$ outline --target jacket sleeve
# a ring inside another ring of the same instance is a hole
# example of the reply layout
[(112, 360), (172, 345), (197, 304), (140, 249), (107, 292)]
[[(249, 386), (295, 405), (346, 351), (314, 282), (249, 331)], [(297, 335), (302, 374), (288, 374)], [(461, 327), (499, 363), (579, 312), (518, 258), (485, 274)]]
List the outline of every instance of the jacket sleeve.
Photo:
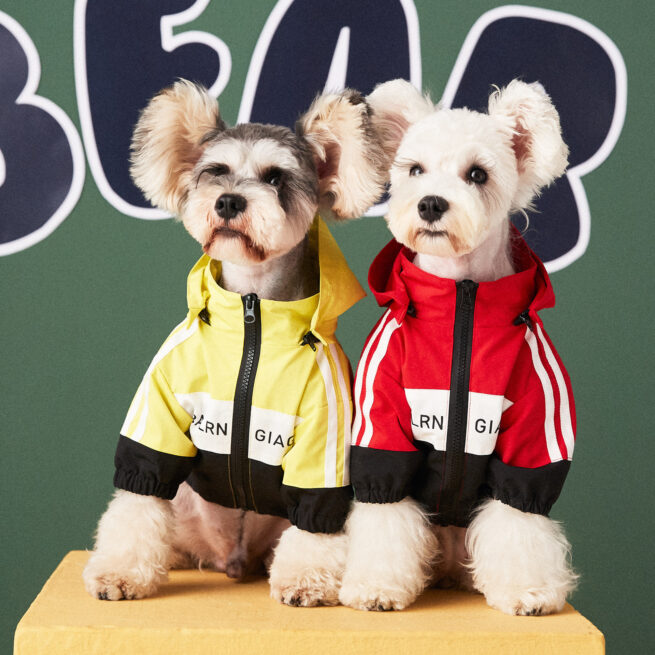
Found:
[(118, 488), (144, 495), (153, 495), (167, 499), (173, 499), (179, 485), (190, 473), (197, 450), (187, 434), (193, 418), (179, 405), (164, 375), (156, 367), (147, 373), (137, 391), (122, 428), (115, 457), (114, 485)]
[(415, 447), (412, 431), (410, 409), (402, 383), (401, 366), (402, 345), (395, 330), (400, 326), (395, 320), (385, 315), (371, 335), (364, 348), (357, 371), (355, 386), (355, 415), (351, 456), (351, 475), (355, 497), (358, 501), (374, 503), (390, 503), (400, 501), (411, 493), (413, 480), (423, 460), (423, 454)]
[(492, 496), (522, 511), (547, 515), (560, 493), (570, 466), (575, 440), (576, 418), (570, 379), (558, 355), (539, 322), (535, 322), (534, 329), (526, 328), (525, 347), (517, 362), (516, 371), (510, 383), (507, 395), (509, 400), (516, 399), (503, 414), (499, 437), (488, 467), (487, 484)]
[(284, 456), (282, 464), (283, 470), (282, 497), (287, 506), (290, 523), (306, 531), (322, 533), (334, 533), (342, 530), (349, 510), (352, 493), (349, 477), (349, 453), (352, 410), (349, 367), (346, 357), (336, 344), (327, 345), (317, 344), (316, 361), (320, 374), (315, 377), (303, 400), (305, 411), (301, 411), (301, 420), (294, 432), (294, 443)]

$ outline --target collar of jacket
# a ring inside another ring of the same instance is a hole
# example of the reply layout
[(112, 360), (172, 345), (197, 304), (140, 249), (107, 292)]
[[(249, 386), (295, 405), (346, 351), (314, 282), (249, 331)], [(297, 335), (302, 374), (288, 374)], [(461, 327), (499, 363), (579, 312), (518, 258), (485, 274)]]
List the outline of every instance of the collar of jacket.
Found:
[[(299, 343), (309, 330), (324, 344), (334, 343), (338, 317), (367, 294), (348, 266), (342, 253), (324, 221), (317, 215), (309, 233), (310, 248), (318, 254), (320, 278), (319, 293), (307, 298), (295, 301), (277, 301), (262, 299), (260, 305), (263, 329), (262, 338), (280, 343)], [(204, 254), (189, 273), (187, 284), (188, 319), (193, 320), (205, 307), (209, 313), (211, 325), (227, 331), (242, 331), (243, 317), (243, 306), (240, 294), (227, 291), (219, 286), (216, 280), (220, 279), (221, 263)]]
[[(456, 289), (455, 280), (440, 277), (422, 270), (413, 264), (415, 253), (392, 239), (379, 254), (370, 267), (368, 279), (370, 287), (379, 305), (389, 307), (399, 321), (403, 320), (411, 304), (415, 310), (418, 318), (451, 325), (454, 320)], [(534, 319), (538, 310), (554, 306), (555, 298), (550, 280), (543, 264), (517, 231), (513, 228), (512, 241), (512, 253), (517, 272), (495, 281), (479, 283), (475, 303), (475, 323), (484, 326), (505, 325), (515, 321), (520, 314), (527, 310)]]

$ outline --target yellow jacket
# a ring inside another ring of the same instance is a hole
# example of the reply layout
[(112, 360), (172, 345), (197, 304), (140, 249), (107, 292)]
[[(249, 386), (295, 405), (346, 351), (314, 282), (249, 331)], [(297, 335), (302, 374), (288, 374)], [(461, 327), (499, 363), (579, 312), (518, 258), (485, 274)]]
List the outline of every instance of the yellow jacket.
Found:
[(342, 529), (351, 496), (348, 467), (352, 407), (350, 365), (335, 337), (338, 316), (365, 295), (324, 222), (318, 216), (310, 232), (310, 246), (319, 252), (320, 292), (312, 297), (290, 302), (272, 301), (225, 291), (215, 281), (220, 278), (221, 263), (203, 255), (188, 276), (188, 315), (163, 344), (143, 378), (124, 422), (116, 454), (115, 486), (137, 493), (172, 499), (184, 479), (206, 500), (227, 506), (287, 517), (302, 530), (331, 533)]

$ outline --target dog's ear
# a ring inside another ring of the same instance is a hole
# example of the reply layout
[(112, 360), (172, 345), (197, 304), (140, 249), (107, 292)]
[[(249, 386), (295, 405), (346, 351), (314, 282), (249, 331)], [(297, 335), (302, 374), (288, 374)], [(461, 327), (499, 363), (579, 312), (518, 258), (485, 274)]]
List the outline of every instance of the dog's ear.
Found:
[(318, 96), (305, 114), (300, 117), (296, 124), (296, 134), (306, 140), (312, 150), (319, 180), (319, 209), (324, 216), (337, 219), (359, 217), (380, 198), (384, 190), (386, 161), (377, 133), (371, 121), (371, 111), (364, 97), (354, 90), (347, 89), (337, 94), (331, 93)]
[(568, 148), (562, 138), (559, 116), (550, 98), (541, 84), (537, 83), (528, 84), (518, 80), (513, 80), (504, 88), (496, 91), (489, 97), (489, 115), (501, 120), (512, 132), (512, 146), (515, 154), (519, 176), (519, 187), (513, 204), (518, 208), (527, 208), (532, 200), (542, 188), (548, 186), (565, 172), (568, 162)]
[(133, 180), (152, 204), (179, 216), (194, 167), (204, 150), (207, 137), (227, 128), (220, 117), (217, 101), (209, 95), (205, 88), (185, 80), (179, 80), (173, 85), (163, 90), (153, 98), (142, 112), (135, 128), (131, 145), (131, 173)]
[(393, 162), (397, 150), (409, 126), (435, 111), (436, 107), (431, 101), (428, 95), (423, 95), (408, 81), (401, 79), (397, 79), (378, 85), (366, 99), (373, 111), (373, 121), (384, 149), (389, 169)]

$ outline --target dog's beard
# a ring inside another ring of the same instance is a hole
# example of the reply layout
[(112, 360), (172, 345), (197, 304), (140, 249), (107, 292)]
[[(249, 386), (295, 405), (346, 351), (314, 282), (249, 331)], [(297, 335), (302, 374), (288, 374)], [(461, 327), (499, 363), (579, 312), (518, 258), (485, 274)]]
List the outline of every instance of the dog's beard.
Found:
[(464, 254), (462, 242), (455, 233), (443, 229), (439, 230), (419, 228), (409, 231), (407, 239), (409, 248), (416, 252), (447, 257), (456, 257)]
[(208, 239), (203, 245), (203, 251), (213, 259), (231, 261), (239, 263), (244, 262), (262, 262), (268, 258), (266, 250), (254, 241), (247, 232), (225, 226), (220, 226), (213, 229)]
[(417, 252), (421, 252), (443, 256), (459, 256), (463, 251), (462, 243), (456, 234), (443, 229), (438, 230), (422, 228), (417, 228), (409, 237), (408, 241), (412, 244), (411, 249)]

